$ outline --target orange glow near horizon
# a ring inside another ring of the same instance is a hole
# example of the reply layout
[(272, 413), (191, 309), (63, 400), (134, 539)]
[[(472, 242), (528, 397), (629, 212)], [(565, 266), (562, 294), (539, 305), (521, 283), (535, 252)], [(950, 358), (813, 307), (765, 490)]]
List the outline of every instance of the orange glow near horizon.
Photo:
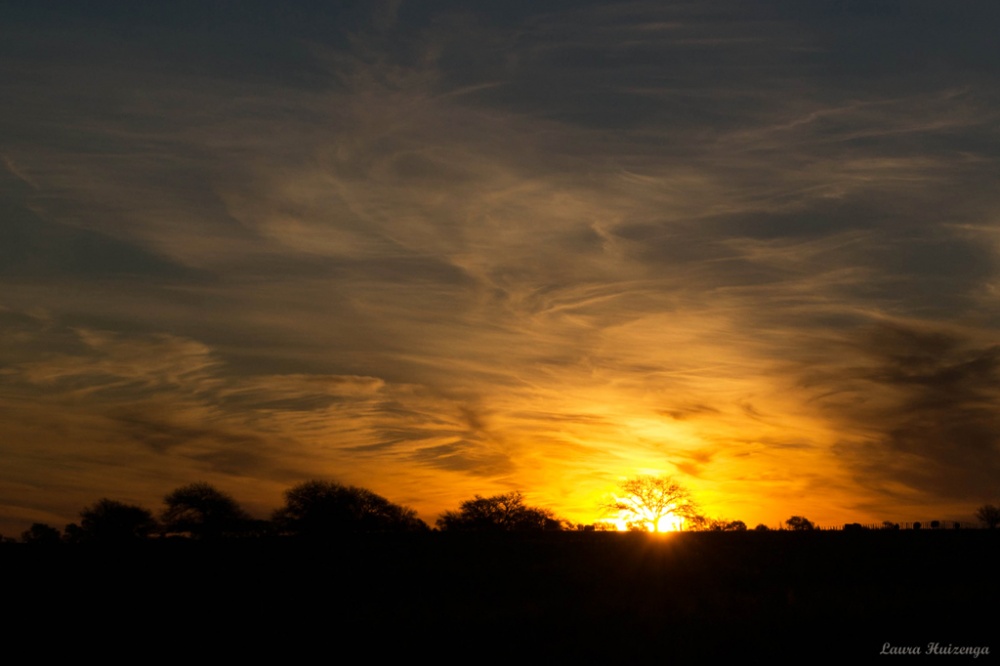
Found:
[[(683, 531), (685, 522), (684, 518), (669, 514), (660, 518), (656, 525), (657, 529), (651, 529), (652, 521), (645, 521), (646, 525), (646, 531), (653, 533), (663, 533)], [(603, 521), (614, 525), (617, 531), (623, 532), (631, 530), (630, 523), (635, 524), (635, 521), (631, 521), (626, 517), (620, 517)]]

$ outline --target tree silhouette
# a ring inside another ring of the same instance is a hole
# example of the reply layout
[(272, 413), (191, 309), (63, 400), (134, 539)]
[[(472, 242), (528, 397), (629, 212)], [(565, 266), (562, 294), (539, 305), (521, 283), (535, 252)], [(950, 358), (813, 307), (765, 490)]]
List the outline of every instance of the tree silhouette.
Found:
[(232, 497), (203, 482), (181, 486), (165, 497), (164, 501), (167, 506), (160, 517), (166, 531), (172, 533), (187, 533), (198, 539), (211, 540), (242, 533), (251, 519)]
[(475, 495), (473, 499), (462, 502), (459, 511), (447, 511), (436, 521), (440, 529), (451, 531), (515, 531), (560, 530), (562, 525), (561, 521), (549, 510), (525, 505), (522, 493), (517, 491), (488, 497)]
[(988, 529), (996, 529), (1000, 523), (1000, 507), (988, 504), (982, 506), (977, 509), (975, 514), (978, 520), (982, 522)]
[(55, 544), (60, 543), (60, 531), (56, 528), (44, 523), (33, 523), (28, 530), (24, 531), (21, 536), (22, 542), (29, 544)]
[(79, 524), (75, 523), (70, 523), (64, 526), (62, 538), (64, 542), (76, 544), (77, 543), (81, 543), (87, 540), (87, 536)]
[(285, 505), (274, 513), (273, 520), (281, 532), (313, 539), (329, 539), (339, 534), (348, 533), (424, 530), (428, 528), (412, 509), (395, 504), (367, 489), (342, 485), (337, 483), (314, 480), (298, 484), (285, 492)]
[(120, 542), (146, 538), (158, 526), (151, 512), (141, 507), (105, 498), (80, 512), (81, 522), (79, 527), (72, 524), (66, 527), (67, 539), (73, 541), (83, 540), (87, 541)]
[(688, 490), (667, 476), (642, 475), (625, 480), (619, 486), (621, 494), (616, 494), (613, 499), (604, 505), (605, 510), (617, 512), (620, 518), (630, 525), (640, 525), (646, 530), (655, 532), (663, 530), (663, 520), (672, 516), (682, 521), (692, 521), (700, 524), (708, 521), (698, 514), (697, 507)]
[(815, 525), (808, 519), (802, 516), (793, 516), (784, 522), (790, 530), (797, 531), (807, 531), (815, 529)]
[(687, 518), (685, 522), (685, 528), (694, 531), (747, 531), (748, 528), (744, 522), (740, 520), (731, 520), (723, 518), (711, 518), (700, 515), (694, 515)]

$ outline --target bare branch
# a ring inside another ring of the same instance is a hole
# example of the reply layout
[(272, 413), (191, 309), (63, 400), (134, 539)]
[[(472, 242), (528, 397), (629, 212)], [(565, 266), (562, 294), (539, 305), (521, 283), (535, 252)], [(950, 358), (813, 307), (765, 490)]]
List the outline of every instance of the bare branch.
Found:
[(691, 519), (698, 515), (697, 507), (689, 491), (669, 477), (646, 475), (627, 479), (620, 484), (620, 492), (603, 505), (606, 510), (619, 513), (621, 519), (629, 523), (643, 523), (652, 531), (658, 531), (660, 522), (663, 518), (672, 515), (682, 519)]

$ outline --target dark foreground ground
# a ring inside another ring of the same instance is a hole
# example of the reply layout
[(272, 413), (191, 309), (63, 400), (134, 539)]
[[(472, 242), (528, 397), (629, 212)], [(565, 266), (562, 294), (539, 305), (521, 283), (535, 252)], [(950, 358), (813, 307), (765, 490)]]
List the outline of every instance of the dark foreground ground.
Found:
[(914, 657), (880, 655), (886, 645), (928, 649), (928, 645), (988, 647), (990, 655), (924, 655), (917, 660), (994, 662), (1000, 649), (1000, 533), (982, 530), (848, 533), (687, 533), (660, 538), (642, 534), (560, 533), (531, 536), (442, 534), (369, 536), (328, 545), (251, 541), (210, 545), (181, 541), (152, 542), (129, 548), (2, 546), (0, 553), (7, 609), (16, 611), (5, 626), (7, 652), (19, 641), (45, 635), (39, 656), (66, 648), (71, 654), (132, 655), (140, 663), (154, 655), (235, 661), (249, 658), (356, 663), (384, 654), (491, 663), (502, 657), (526, 662), (645, 663), (699, 663), (714, 655), (749, 663), (820, 662), (825, 658), (910, 660)]

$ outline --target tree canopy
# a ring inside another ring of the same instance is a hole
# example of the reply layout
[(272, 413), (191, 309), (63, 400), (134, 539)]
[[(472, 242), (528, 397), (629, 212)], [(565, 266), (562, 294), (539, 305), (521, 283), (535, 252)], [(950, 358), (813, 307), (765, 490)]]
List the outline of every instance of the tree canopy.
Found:
[(516, 491), (484, 498), (476, 494), (473, 499), (462, 502), (459, 511), (447, 511), (436, 521), (440, 529), (451, 531), (517, 531), (561, 529), (561, 521), (549, 510), (525, 505), (522, 493)]
[(807, 531), (816, 529), (813, 522), (802, 516), (793, 516), (784, 522), (790, 529), (796, 531)]
[(205, 539), (213, 539), (238, 534), (245, 529), (250, 520), (249, 516), (232, 497), (203, 482), (197, 482), (178, 488), (165, 497), (164, 501), (167, 507), (163, 512), (161, 518), (167, 532), (180, 533), (187, 533), (196, 538)]
[(285, 492), (285, 506), (274, 512), (273, 519), (280, 532), (316, 539), (328, 538), (345, 533), (403, 531), (414, 531), (428, 528), (412, 509), (397, 505), (369, 490), (325, 481), (313, 480), (298, 484)]
[(699, 517), (697, 506), (688, 490), (668, 476), (642, 475), (627, 479), (619, 484), (620, 492), (614, 495), (613, 499), (605, 504), (605, 510), (617, 512), (619, 519), (624, 521), (630, 527), (638, 527), (655, 532), (671, 528), (664, 523), (671, 522), (681, 527), (684, 521), (697, 521)]
[[(90, 541), (117, 542), (146, 538), (156, 528), (157, 524), (151, 512), (141, 507), (105, 498), (80, 512), (81, 520), (78, 535), (74, 533), (72, 537)], [(67, 528), (67, 533), (72, 532)]]

